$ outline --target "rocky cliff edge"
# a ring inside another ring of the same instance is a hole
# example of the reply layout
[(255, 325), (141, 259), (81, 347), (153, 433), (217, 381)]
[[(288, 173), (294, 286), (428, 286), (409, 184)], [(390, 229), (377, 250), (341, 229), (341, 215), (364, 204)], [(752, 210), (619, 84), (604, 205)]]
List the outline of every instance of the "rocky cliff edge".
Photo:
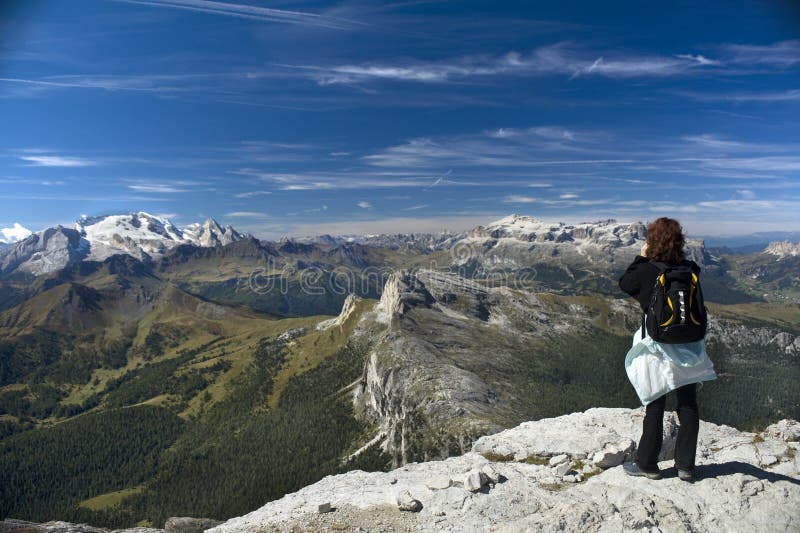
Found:
[(691, 484), (677, 479), (671, 460), (677, 428), (673, 413), (665, 415), (665, 443), (662, 452), (664, 479), (657, 481), (625, 476), (620, 464), (632, 456), (641, 431), (642, 410), (596, 408), (583, 412), (525, 423), (511, 429), (480, 438), (466, 454), (441, 461), (413, 463), (387, 473), (355, 471), (326, 478), (244, 516), (232, 519), (209, 531), (216, 533), (279, 531), (487, 531), (508, 532), (531, 531), (621, 531), (625, 530), (714, 532), (721, 531), (800, 531), (800, 423), (789, 420), (777, 422), (761, 433), (743, 432), (730, 427), (701, 422), (697, 456), (697, 480)]

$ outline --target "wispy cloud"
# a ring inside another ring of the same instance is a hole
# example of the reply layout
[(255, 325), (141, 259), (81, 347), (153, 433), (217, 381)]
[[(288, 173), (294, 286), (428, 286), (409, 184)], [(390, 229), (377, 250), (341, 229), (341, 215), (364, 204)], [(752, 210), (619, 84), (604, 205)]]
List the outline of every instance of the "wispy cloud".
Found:
[(609, 159), (592, 157), (584, 159), (571, 158), (565, 159), (553, 157), (554, 153), (566, 151), (598, 153), (597, 150), (583, 150), (579, 147), (574, 146), (566, 148), (557, 144), (549, 143), (539, 145), (524, 143), (511, 144), (499, 142), (509, 137), (479, 136), (452, 137), (435, 139), (425, 137), (412, 139), (402, 144), (389, 147), (378, 153), (364, 156), (363, 160), (372, 165), (382, 167), (427, 168), (439, 166), (462, 167), (472, 165), (494, 167), (521, 166), (519, 167), (597, 165), (632, 162), (630, 159)]
[(725, 44), (720, 47), (727, 62), (751, 66), (762, 66), (791, 67), (800, 63), (800, 40), (785, 40), (766, 45), (740, 44)]
[(681, 139), (703, 150), (712, 150), (718, 152), (732, 152), (740, 155), (754, 153), (783, 153), (800, 151), (800, 143), (794, 142), (781, 143), (769, 142), (751, 142), (725, 137), (715, 134), (701, 134), (699, 135), (688, 135), (681, 137)]
[(83, 158), (67, 156), (53, 155), (23, 155), (18, 157), (24, 161), (28, 162), (30, 166), (51, 167), (86, 167), (99, 164), (95, 161)]
[(698, 101), (713, 102), (755, 102), (768, 103), (783, 102), (800, 101), (800, 89), (791, 89), (787, 90), (769, 90), (756, 92), (752, 91), (740, 91), (727, 93), (713, 92), (676, 91), (675, 94)]
[(361, 208), (364, 209), (371, 209), (372, 207), (371, 203), (367, 201), (358, 201), (356, 205)]
[(133, 184), (126, 186), (130, 189), (138, 192), (151, 193), (177, 193), (186, 192), (186, 189), (179, 188), (166, 184)]
[(748, 189), (740, 189), (736, 191), (739, 196), (743, 199), (747, 200), (751, 200), (755, 198), (755, 194), (752, 190)]
[(86, 89), (99, 89), (113, 91), (160, 92), (173, 92), (185, 90), (171, 82), (182, 81), (192, 78), (197, 79), (198, 75), (177, 76), (140, 74), (142, 75), (75, 75), (53, 76), (42, 78), (14, 78), (4, 77), (0, 78), (0, 82), (19, 84), (37, 87), (43, 89), (71, 88)]
[(267, 214), (262, 212), (248, 211), (235, 211), (224, 214), (225, 217), (238, 218), (248, 218), (253, 219), (270, 218)]
[(503, 203), (518, 204), (534, 203), (540, 200), (534, 197), (527, 196), (521, 195), (509, 195), (503, 198)]
[(447, 60), (423, 62), (415, 61), (393, 64), (370, 63), (326, 66), (316, 65), (281, 65), (285, 67), (304, 71), (321, 85), (354, 84), (377, 80), (387, 80), (426, 83), (441, 83), (492, 76), (529, 76), (563, 74), (574, 78), (581, 76), (602, 76), (612, 78), (658, 77), (682, 75), (702, 69), (719, 66), (719, 62), (699, 54), (680, 54), (672, 56), (642, 55), (609, 52), (602, 55), (592, 55), (588, 52), (580, 50), (570, 43), (558, 43), (553, 45), (540, 47), (527, 54), (513, 51), (497, 56), (482, 55), (457, 57)]
[(416, 205), (404, 208), (402, 209), (405, 211), (413, 211), (423, 209), (429, 207), (429, 204), (419, 204), (421, 205)]
[(286, 173), (263, 172), (252, 168), (242, 168), (228, 173), (256, 178), (275, 185), (278, 190), (293, 191), (319, 190), (362, 189), (404, 188), (412, 187), (421, 188), (430, 185), (431, 177), (418, 173), (406, 174), (394, 176), (376, 172), (358, 170), (337, 170), (325, 172), (308, 172)]
[(262, 190), (258, 190), (256, 191), (252, 191), (241, 193), (233, 195), (237, 198), (249, 198), (259, 196), (272, 194), (272, 191)]
[(278, 9), (242, 4), (215, 1), (197, 0), (116, 0), (122, 2), (164, 8), (178, 9), (210, 14), (247, 19), (266, 22), (275, 22), (340, 30), (347, 30), (367, 26), (363, 22), (337, 17), (314, 13)]

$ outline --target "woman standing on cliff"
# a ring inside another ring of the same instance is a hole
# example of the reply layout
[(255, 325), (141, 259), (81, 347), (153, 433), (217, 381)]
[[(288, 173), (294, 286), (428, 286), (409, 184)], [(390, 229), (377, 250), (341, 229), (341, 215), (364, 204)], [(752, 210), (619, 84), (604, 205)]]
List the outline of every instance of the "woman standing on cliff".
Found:
[[(654, 479), (661, 479), (658, 461), (663, 438), (663, 419), (667, 392), (675, 390), (677, 398), (677, 413), (680, 425), (675, 446), (675, 464), (680, 480), (690, 481), (694, 479), (695, 458), (699, 427), (699, 414), (696, 396), (697, 383), (716, 378), (703, 341), (707, 317), (699, 284), (700, 267), (694, 262), (686, 260), (684, 253), (685, 240), (681, 225), (677, 220), (661, 217), (647, 226), (647, 242), (618, 282), (620, 288), (639, 302), (643, 311), (642, 329), (635, 334), (633, 347), (626, 358), (626, 370), (646, 410), (641, 438), (638, 445), (636, 462), (624, 464), (626, 474)], [(664, 299), (667, 320), (662, 321), (648, 315), (646, 326), (644, 313), (653, 314), (654, 301)], [(679, 335), (685, 334), (688, 342), (682, 342), (680, 335), (671, 339), (657, 335), (671, 329)], [(658, 342), (651, 338), (650, 331), (656, 331), (653, 335), (664, 342)], [(681, 286), (683, 276), (687, 285)]]

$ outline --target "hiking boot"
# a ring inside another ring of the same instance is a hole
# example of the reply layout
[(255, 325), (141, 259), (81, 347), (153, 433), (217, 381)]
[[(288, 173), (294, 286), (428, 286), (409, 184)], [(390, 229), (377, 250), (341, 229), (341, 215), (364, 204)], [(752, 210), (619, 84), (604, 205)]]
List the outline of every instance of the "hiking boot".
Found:
[(630, 476), (643, 477), (650, 479), (657, 480), (662, 478), (661, 473), (659, 472), (648, 472), (641, 470), (639, 466), (634, 462), (627, 462), (623, 464), (623, 468), (626, 474)]
[(689, 470), (685, 470), (679, 469), (677, 470), (678, 474), (678, 478), (683, 481), (690, 482), (694, 481), (695, 478), (693, 472)]

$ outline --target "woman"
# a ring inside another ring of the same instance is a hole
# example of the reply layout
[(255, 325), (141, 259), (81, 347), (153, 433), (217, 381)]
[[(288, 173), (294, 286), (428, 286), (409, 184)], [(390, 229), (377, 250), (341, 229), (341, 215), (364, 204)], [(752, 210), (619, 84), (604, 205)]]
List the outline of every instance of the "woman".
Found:
[[(659, 269), (650, 261), (657, 261), (672, 266), (686, 265), (691, 267), (692, 271), (699, 275), (700, 267), (695, 263), (684, 258), (685, 239), (679, 222), (673, 219), (661, 217), (647, 226), (647, 240), (640, 253), (619, 280), (620, 288), (639, 302), (644, 310), (648, 309)], [(677, 399), (677, 412), (680, 424), (675, 449), (675, 462), (680, 480), (692, 481), (694, 477), (695, 458), (699, 426), (699, 416), (696, 398), (696, 382), (675, 388)], [(642, 435), (638, 445), (636, 462), (624, 464), (625, 473), (634, 476), (644, 476), (651, 479), (661, 479), (658, 460), (663, 438), (663, 418), (667, 394), (647, 403)], [(641, 332), (643, 338), (646, 332)]]

